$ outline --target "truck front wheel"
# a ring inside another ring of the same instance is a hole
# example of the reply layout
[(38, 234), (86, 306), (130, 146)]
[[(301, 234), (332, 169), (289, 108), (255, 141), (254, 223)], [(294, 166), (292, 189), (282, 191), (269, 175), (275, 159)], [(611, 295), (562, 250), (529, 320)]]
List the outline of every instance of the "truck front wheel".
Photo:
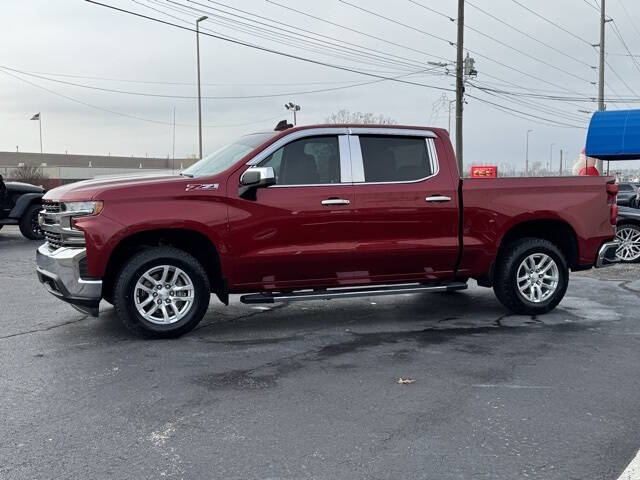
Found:
[(556, 307), (564, 296), (568, 285), (569, 270), (564, 256), (557, 246), (547, 240), (535, 238), (523, 238), (510, 243), (504, 250), (502, 257), (497, 263), (494, 279), (494, 291), (499, 301), (508, 309), (517, 314), (532, 315), (547, 313)]
[(127, 328), (137, 334), (148, 337), (163, 338), (177, 337), (193, 329), (202, 319), (209, 305), (210, 293), (208, 276), (201, 264), (189, 253), (173, 247), (164, 246), (145, 250), (133, 256), (123, 267), (115, 283), (113, 299), (116, 313)]
[(39, 212), (43, 208), (38, 204), (33, 204), (26, 209), (21, 218), (19, 224), (19, 228), (23, 236), (30, 240), (40, 240), (44, 239), (44, 233), (40, 227), (38, 219)]

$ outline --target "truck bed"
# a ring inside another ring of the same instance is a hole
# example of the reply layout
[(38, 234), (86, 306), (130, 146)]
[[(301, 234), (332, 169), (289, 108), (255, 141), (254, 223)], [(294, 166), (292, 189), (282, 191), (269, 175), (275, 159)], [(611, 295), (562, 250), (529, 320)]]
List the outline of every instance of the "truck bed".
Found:
[[(573, 269), (585, 268), (594, 264), (599, 247), (615, 235), (615, 226), (610, 223), (612, 203), (616, 199), (607, 193), (607, 184), (614, 182), (614, 177), (572, 177), (469, 179), (461, 180), (461, 199), (462, 211), (460, 239), (462, 255), (458, 271), (461, 276), (479, 277), (490, 271), (492, 263), (499, 253), (502, 238), (516, 225), (522, 230), (527, 224), (532, 227), (548, 229), (569, 243), (575, 242), (576, 256), (568, 262)], [(572, 231), (575, 238), (571, 238)]]

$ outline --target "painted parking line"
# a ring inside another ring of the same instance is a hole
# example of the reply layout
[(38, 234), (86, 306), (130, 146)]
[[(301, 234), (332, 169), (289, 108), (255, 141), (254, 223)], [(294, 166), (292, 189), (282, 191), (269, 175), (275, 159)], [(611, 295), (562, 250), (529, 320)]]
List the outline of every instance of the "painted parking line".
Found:
[(617, 480), (640, 480), (640, 451), (638, 451), (633, 459)]

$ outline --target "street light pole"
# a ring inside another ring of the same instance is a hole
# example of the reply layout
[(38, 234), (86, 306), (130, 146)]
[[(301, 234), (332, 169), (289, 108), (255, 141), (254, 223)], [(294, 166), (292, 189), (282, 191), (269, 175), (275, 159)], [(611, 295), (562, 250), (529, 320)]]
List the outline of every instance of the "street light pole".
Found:
[(534, 130), (530, 129), (528, 129), (526, 135), (526, 144), (525, 165), (525, 176), (529, 176), (529, 134)]
[(202, 159), (202, 126), (201, 103), (201, 92), (200, 69), (200, 60), (199, 37), (199, 23), (207, 19), (207, 16), (202, 16), (196, 20), (196, 33), (197, 55), (197, 79), (198, 101), (198, 118), (199, 140), (199, 159)]
[(297, 122), (297, 112), (301, 110), (301, 109), (300, 105), (290, 102), (286, 104), (285, 103), (285, 108), (288, 110), (293, 112), (293, 125), (296, 126)]
[(551, 143), (550, 150), (549, 168), (548, 168), (550, 175), (551, 173), (552, 167), (553, 151), (553, 147), (557, 144), (555, 143)]

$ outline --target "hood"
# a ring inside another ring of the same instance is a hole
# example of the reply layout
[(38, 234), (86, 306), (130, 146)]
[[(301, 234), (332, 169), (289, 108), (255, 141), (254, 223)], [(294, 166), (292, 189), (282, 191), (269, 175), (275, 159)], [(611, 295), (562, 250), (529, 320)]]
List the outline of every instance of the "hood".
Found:
[(13, 193), (43, 193), (44, 189), (43, 187), (21, 182), (4, 182), (8, 192)]
[(72, 183), (58, 187), (49, 191), (44, 198), (46, 200), (58, 201), (62, 200), (67, 201), (82, 201), (96, 199), (105, 193), (124, 188), (131, 187), (135, 187), (152, 186), (156, 184), (169, 183), (178, 183), (189, 182), (190, 178), (170, 173), (155, 173), (115, 175), (106, 176)]

